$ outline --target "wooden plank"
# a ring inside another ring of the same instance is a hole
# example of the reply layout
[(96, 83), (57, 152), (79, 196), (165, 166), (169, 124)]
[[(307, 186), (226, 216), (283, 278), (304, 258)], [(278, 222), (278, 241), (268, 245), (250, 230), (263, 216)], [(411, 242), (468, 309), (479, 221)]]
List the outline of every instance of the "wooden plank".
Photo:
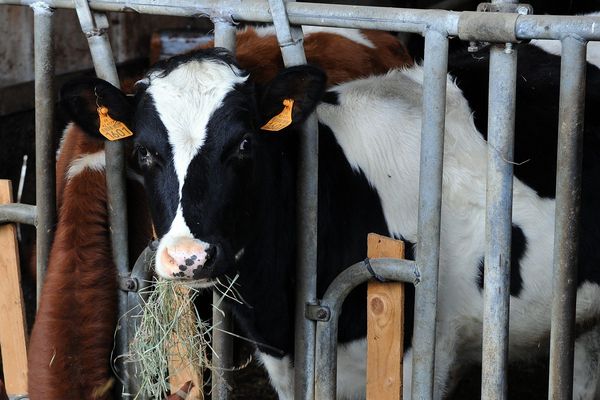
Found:
[[(402, 371), (404, 316), (404, 284), (397, 282), (381, 283), (374, 280), (368, 283), (367, 304), (367, 400), (395, 400), (402, 399)], [(368, 258), (404, 258), (404, 242), (372, 233), (368, 237)]]
[[(27, 394), (27, 351), (26, 346), (27, 338), (23, 295), (21, 285), (21, 280), (15, 224), (5, 224), (0, 226), (0, 315), (2, 315), (2, 329), (0, 329), (0, 343), (6, 389), (8, 395)], [(7, 180), (0, 180), (0, 204), (12, 203), (12, 191), (11, 182)]]
[[(187, 382), (192, 381), (194, 385), (185, 400), (199, 400), (203, 399), (203, 395), (202, 390), (203, 384), (201, 371), (196, 370), (193, 366), (185, 365), (185, 362), (178, 357), (177, 354), (185, 354), (184, 350), (180, 348), (181, 343), (175, 342), (169, 352), (169, 369), (170, 373), (169, 382), (172, 394), (177, 393)], [(189, 313), (182, 314), (179, 324), (195, 324), (193, 311), (191, 309)], [(181, 296), (189, 296), (189, 289), (185, 287), (181, 286), (177, 289), (181, 292)], [(178, 308), (179, 304), (173, 304), (173, 308)]]

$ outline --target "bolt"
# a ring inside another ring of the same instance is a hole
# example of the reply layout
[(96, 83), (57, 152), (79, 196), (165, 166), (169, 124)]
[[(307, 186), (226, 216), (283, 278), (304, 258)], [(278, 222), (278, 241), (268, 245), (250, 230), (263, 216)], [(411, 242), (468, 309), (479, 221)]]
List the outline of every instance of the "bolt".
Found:
[(130, 278), (129, 277), (126, 281), (125, 286), (127, 290), (132, 291), (136, 288), (136, 283), (134, 279)]
[(328, 313), (326, 309), (325, 309), (322, 308), (317, 311), (316, 315), (319, 320), (323, 320), (327, 318), (328, 317)]
[(516, 10), (518, 14), (524, 15), (528, 15), (530, 11), (528, 7), (526, 6), (520, 5), (522, 6), (518, 6)]

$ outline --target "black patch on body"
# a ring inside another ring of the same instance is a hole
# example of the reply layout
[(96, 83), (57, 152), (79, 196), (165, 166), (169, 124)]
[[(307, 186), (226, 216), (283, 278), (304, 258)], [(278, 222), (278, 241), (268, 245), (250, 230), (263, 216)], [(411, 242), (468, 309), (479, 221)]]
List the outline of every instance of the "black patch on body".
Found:
[[(523, 281), (521, 275), (521, 267), (520, 262), (527, 249), (527, 240), (522, 229), (518, 225), (512, 224), (511, 243), (511, 258), (510, 263), (511, 267), (510, 274), (510, 295), (518, 298), (523, 286)], [(479, 263), (477, 280), (477, 284), (481, 292), (484, 286), (484, 258), (482, 257)]]
[(340, 104), (339, 99), (339, 93), (336, 91), (327, 91), (323, 96), (321, 100), (325, 103), (333, 105), (337, 105), (336, 106)]
[[(555, 198), (560, 65), (560, 57), (548, 53), (536, 46), (528, 44), (516, 45), (518, 57), (514, 161), (519, 164), (514, 166), (515, 176), (532, 188), (542, 197)], [(600, 177), (600, 115), (597, 111), (600, 106), (600, 69), (588, 63), (586, 73), (586, 88), (583, 145), (581, 222), (578, 269), (578, 284), (588, 281), (600, 284), (600, 247), (596, 244), (600, 243)], [(448, 72), (457, 78), (456, 82), (464, 94), (474, 114), (476, 127), (487, 139), (489, 47), (474, 53), (468, 53), (464, 43), (452, 40), (454, 49), (449, 56)]]

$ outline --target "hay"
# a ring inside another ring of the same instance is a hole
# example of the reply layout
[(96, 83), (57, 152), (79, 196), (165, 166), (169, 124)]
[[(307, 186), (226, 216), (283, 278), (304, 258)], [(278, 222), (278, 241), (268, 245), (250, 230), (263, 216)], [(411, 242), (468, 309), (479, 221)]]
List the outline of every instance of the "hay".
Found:
[[(140, 293), (142, 299), (147, 296), (147, 300), (143, 301), (141, 314), (129, 318), (139, 318), (137, 331), (133, 340), (130, 344), (130, 351), (126, 361), (135, 363), (135, 378), (140, 384), (140, 389), (134, 398), (147, 397), (159, 399), (169, 392), (169, 375), (176, 375), (183, 370), (192, 370), (197, 376), (201, 376), (204, 369), (212, 369), (207, 352), (212, 351), (210, 340), (212, 327), (208, 321), (202, 321), (194, 304), (199, 291), (176, 281), (158, 279), (144, 292)], [(220, 284), (216, 287), (222, 295), (221, 300), (213, 306), (218, 308), (224, 298), (228, 298), (238, 302), (237, 294), (234, 288), (236, 278), (229, 281), (228, 285)], [(169, 360), (177, 360), (178, 370), (169, 371)]]

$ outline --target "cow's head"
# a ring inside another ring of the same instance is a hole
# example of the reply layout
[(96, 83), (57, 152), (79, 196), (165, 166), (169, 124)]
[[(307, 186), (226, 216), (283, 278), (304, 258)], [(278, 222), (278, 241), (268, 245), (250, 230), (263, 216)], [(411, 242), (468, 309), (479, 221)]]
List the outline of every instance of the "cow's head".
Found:
[[(249, 75), (238, 67), (229, 53), (222, 49), (211, 49), (172, 58), (155, 66), (138, 85), (136, 96), (130, 99), (107, 82), (97, 79), (70, 82), (61, 91), (62, 101), (71, 118), (89, 133), (100, 138), (98, 107), (107, 107), (110, 118), (124, 122), (134, 133), (133, 140), (139, 166), (143, 173), (156, 229), (160, 239), (156, 260), (156, 271), (161, 277), (186, 280), (198, 287), (211, 285), (215, 279), (234, 268), (235, 255), (240, 253), (251, 238), (258, 198), (265, 185), (258, 183), (264, 171), (257, 167), (269, 153), (266, 149), (269, 143), (290, 135), (290, 130), (296, 130), (313, 110), (324, 90), (326, 79), (324, 73), (314, 67), (304, 66), (285, 69), (268, 85), (257, 89), (251, 81)], [(291, 125), (279, 132), (269, 132), (260, 128), (284, 109), (284, 101), (293, 100)]]

